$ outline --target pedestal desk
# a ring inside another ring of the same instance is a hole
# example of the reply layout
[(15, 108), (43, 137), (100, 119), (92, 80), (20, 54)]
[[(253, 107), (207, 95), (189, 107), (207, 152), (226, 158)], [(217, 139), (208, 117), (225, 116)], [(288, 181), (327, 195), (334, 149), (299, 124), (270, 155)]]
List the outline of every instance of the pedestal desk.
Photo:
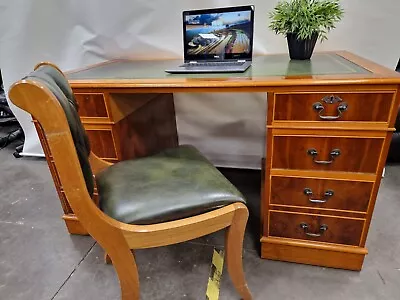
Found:
[[(268, 109), (266, 113), (266, 152), (261, 164), (263, 175), (261, 203), (261, 256), (264, 258), (355, 270), (360, 270), (367, 251), (365, 244), (398, 109), (400, 77), (397, 73), (345, 51), (325, 53), (315, 53), (311, 61), (289, 61), (288, 55), (273, 55), (256, 57), (251, 68), (244, 73), (231, 74), (175, 75), (166, 74), (164, 70), (179, 63), (179, 61), (140, 61), (114, 60), (67, 73), (80, 107), (80, 116), (87, 131), (94, 153), (111, 162), (146, 156), (178, 144), (173, 97), (173, 93), (210, 92), (263, 92), (268, 100)], [(59, 181), (46, 140), (39, 125), (35, 123), (65, 212), (64, 219), (70, 233), (85, 234), (69, 205)]]

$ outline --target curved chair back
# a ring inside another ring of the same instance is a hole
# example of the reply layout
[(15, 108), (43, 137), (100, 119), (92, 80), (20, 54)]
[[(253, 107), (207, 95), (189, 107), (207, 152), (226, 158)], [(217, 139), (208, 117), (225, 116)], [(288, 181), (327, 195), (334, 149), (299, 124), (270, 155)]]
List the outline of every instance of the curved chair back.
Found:
[(88, 192), (92, 197), (94, 185), (93, 175), (88, 158), (90, 153), (90, 144), (86, 133), (78, 114), (78, 106), (71, 88), (65, 76), (56, 68), (51, 65), (41, 65), (33, 72), (21, 80), (33, 81), (38, 82), (52, 92), (52, 93), (56, 98), (61, 106), (65, 114), (73, 140), (76, 150)]
[(94, 182), (93, 173), (89, 162), (90, 148), (88, 139), (78, 114), (78, 106), (70, 86), (63, 73), (56, 67), (49, 64), (40, 64), (34, 71), (11, 87), (9, 93), (10, 100), (17, 106), (32, 115), (43, 129), (47, 141), (64, 191), (67, 197), (72, 209), (91, 235), (92, 235), (90, 228), (93, 224), (93, 218), (99, 217), (105, 220), (110, 220), (97, 207), (91, 199), (94, 188)]

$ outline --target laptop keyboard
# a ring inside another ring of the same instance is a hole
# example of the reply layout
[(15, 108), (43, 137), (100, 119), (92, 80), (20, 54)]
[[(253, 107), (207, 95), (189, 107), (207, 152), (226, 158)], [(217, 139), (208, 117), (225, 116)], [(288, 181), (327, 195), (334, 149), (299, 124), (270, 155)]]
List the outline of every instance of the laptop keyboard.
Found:
[(240, 66), (244, 64), (246, 62), (202, 62), (200, 63), (186, 63), (180, 66), (181, 67), (210, 67), (219, 66), (217, 67), (224, 66), (224, 67), (227, 66), (227, 67), (234, 66)]

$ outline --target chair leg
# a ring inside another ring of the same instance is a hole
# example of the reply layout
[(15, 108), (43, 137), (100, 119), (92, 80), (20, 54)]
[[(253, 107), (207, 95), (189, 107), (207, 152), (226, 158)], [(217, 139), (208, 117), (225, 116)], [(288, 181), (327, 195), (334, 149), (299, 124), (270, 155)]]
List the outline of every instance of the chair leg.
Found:
[[(105, 264), (112, 264), (112, 261), (110, 257), (107, 253), (106, 251), (104, 255), (104, 260)], [(133, 249), (132, 248), (131, 252), (134, 257), (134, 259), (136, 258), (135, 255), (135, 253)]]
[(242, 260), (243, 242), (247, 220), (249, 215), (247, 207), (243, 204), (237, 203), (235, 213), (233, 218), (232, 223), (227, 229), (225, 243), (225, 259), (227, 268), (232, 281), (238, 293), (239, 293), (243, 300), (251, 300), (252, 296), (245, 279)]
[(133, 254), (129, 248), (123, 249), (115, 249), (115, 248), (110, 251), (105, 250), (111, 260), (114, 267), (117, 273), (120, 282), (121, 294), (121, 300), (139, 300), (140, 291), (139, 290), (139, 278), (136, 263)]

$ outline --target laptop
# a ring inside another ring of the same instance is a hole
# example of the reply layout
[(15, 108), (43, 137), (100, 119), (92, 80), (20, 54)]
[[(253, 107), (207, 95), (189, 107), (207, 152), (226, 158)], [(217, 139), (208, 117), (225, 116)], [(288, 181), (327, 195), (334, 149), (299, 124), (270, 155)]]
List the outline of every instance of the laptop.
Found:
[(184, 63), (175, 68), (164, 70), (169, 73), (211, 73), (242, 72), (246, 71), (251, 65), (252, 59), (254, 16), (254, 6), (241, 6), (237, 7), (232, 7), (201, 10), (183, 11)]

